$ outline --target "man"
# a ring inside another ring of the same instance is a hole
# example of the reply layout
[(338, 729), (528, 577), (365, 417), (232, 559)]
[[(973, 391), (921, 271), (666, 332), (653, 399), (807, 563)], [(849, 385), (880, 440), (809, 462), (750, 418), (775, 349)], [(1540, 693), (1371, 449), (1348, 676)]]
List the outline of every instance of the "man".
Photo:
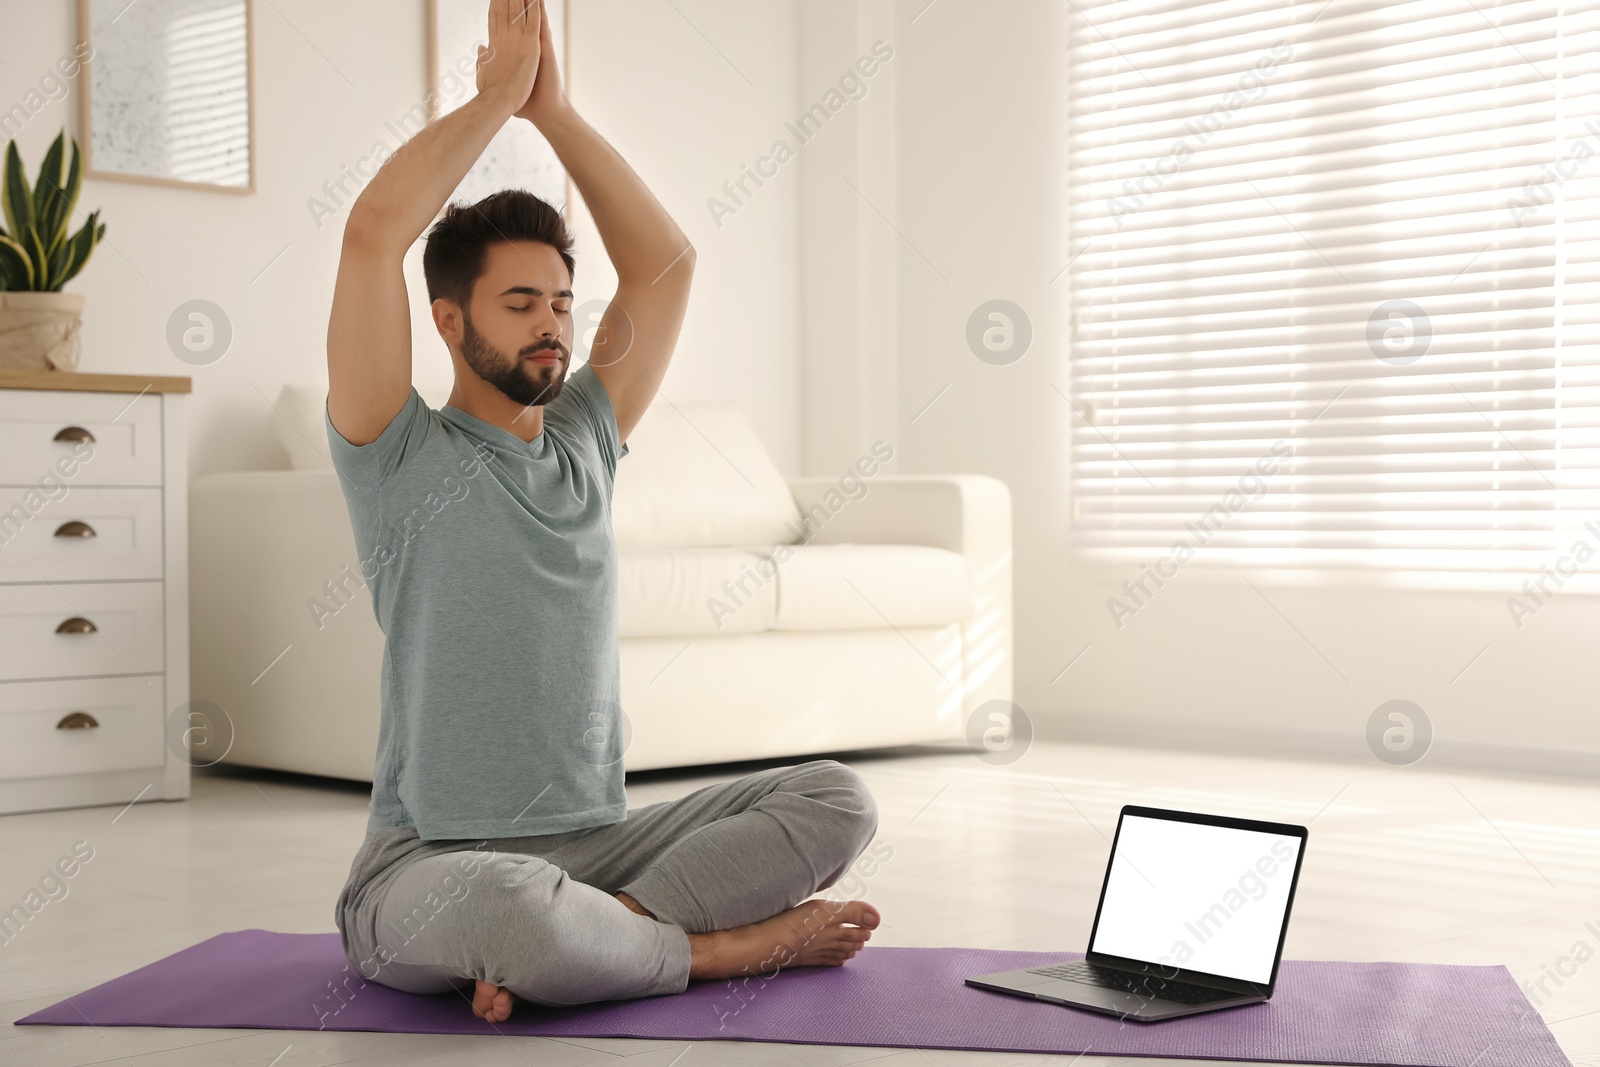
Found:
[[(379, 564), (369, 583), (385, 641), (380, 732), (368, 829), (334, 913), (349, 960), (370, 980), (412, 992), (472, 991), (473, 1012), (492, 1023), (509, 1017), (514, 996), (550, 1006), (678, 992), (693, 978), (726, 978), (788, 966), (840, 965), (857, 953), (881, 918), (865, 901), (805, 900), (847, 872), (877, 830), (877, 807), (856, 774), (832, 759), (767, 770), (644, 808), (626, 809), (620, 736), (616, 555), (609, 515), (615, 465), (665, 373), (687, 305), (695, 254), (681, 231), (618, 154), (576, 114), (563, 93), (541, 0), (490, 0), (488, 49), (479, 49), (476, 98), (423, 130), (390, 159), (350, 208), (328, 332), (328, 436), (362, 556)], [(471, 206), (451, 205), (429, 232), (423, 261), (434, 323), (451, 350), (456, 385), (445, 407), (430, 410), (411, 386), (411, 340), (402, 259), (504, 121), (531, 120), (552, 145), (588, 205), (620, 281), (585, 365), (570, 374), (573, 245), (558, 211), (524, 191), (506, 190)]]

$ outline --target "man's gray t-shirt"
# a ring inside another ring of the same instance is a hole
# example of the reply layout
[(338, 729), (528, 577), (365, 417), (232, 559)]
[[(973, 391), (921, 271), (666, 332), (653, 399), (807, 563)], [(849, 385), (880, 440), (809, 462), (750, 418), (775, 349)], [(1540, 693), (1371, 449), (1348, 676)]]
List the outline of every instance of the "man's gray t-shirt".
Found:
[(373, 443), (353, 446), (325, 419), (332, 456), (348, 505), (362, 568), (385, 639), (381, 676), (381, 717), (368, 829), (413, 828), (422, 841), (539, 835), (619, 822), (627, 815), (622, 756), (616, 558), (610, 511), (616, 463), (624, 454), (608, 394), (586, 364), (570, 374), (558, 396), (544, 407), (543, 431), (529, 442), (452, 406), (430, 410), (413, 387), (403, 408)]

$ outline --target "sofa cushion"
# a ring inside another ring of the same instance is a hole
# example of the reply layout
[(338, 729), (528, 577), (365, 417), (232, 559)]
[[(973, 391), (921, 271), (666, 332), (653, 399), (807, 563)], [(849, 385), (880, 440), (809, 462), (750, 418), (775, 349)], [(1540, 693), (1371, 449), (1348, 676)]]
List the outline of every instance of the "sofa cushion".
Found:
[(617, 466), (612, 517), (619, 549), (706, 546), (774, 545), (794, 543), (801, 534), (799, 511), (785, 481), (740, 410), (731, 403), (672, 403), (659, 396), (628, 438), (629, 453)]
[[(323, 412), (329, 388), (325, 381), (287, 383), (281, 389), (274, 405), (277, 413), (271, 416), (274, 436), (288, 455), (291, 470), (333, 470)], [(453, 380), (420, 376), (414, 385), (426, 405), (435, 410), (447, 404), (453, 387)]]
[(780, 548), (773, 557), (777, 562), (778, 607), (775, 630), (883, 629), (888, 627), (933, 626), (962, 621), (971, 614), (974, 604), (974, 579), (966, 557), (944, 549), (912, 545), (845, 544), (809, 545)]
[(778, 583), (761, 570), (762, 554), (725, 548), (670, 548), (618, 550), (620, 617), (620, 637), (690, 636), (753, 633), (771, 629), (777, 613)]

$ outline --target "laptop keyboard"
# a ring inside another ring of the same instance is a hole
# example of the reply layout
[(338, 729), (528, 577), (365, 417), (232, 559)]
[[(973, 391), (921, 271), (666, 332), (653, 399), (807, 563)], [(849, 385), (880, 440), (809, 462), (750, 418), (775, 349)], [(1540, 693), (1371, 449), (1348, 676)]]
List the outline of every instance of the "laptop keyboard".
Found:
[(1240, 994), (1174, 981), (1165, 981), (1153, 976), (1146, 976), (1099, 966), (1081, 960), (1064, 964), (1029, 969), (1029, 973), (1037, 974), (1100, 987), (1192, 1005), (1237, 998)]

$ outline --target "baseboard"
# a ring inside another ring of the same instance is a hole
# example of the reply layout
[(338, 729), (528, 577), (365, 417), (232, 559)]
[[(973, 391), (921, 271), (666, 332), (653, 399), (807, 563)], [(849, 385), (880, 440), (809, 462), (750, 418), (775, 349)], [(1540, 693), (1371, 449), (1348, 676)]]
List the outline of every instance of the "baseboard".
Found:
[[(1035, 736), (1043, 739), (1263, 757), (1281, 757), (1380, 766), (1361, 735), (1228, 724), (1200, 723), (1182, 720), (1102, 715), (1034, 715), (1032, 720)], [(1560, 776), (1592, 781), (1600, 778), (1600, 751), (1571, 747), (1561, 748), (1434, 739), (1426, 755), (1413, 766), (1431, 769), (1483, 770), (1540, 777)]]

